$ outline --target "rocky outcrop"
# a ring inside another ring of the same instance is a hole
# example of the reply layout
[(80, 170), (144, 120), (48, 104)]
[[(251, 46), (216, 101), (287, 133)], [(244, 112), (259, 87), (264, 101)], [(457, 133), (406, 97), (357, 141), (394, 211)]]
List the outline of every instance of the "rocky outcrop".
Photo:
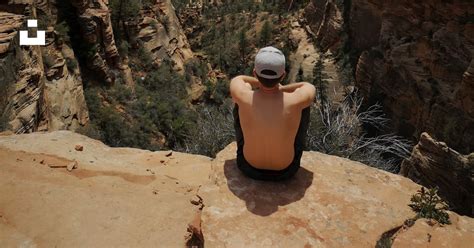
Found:
[[(360, 247), (373, 247), (385, 232), (401, 225), (414, 214), (407, 205), (412, 194), (420, 187), (409, 179), (382, 171), (345, 159), (314, 152), (304, 152), (302, 166), (294, 179), (277, 183), (253, 181), (243, 176), (235, 166), (235, 144), (231, 144), (213, 160), (206, 157), (167, 151), (154, 152), (125, 148), (110, 148), (95, 140), (66, 131), (49, 133), (37, 133), (25, 135), (0, 136), (0, 171), (0, 195), (0, 237), (0, 246), (5, 247), (27, 244), (41, 246), (129, 246), (155, 246), (176, 247), (183, 246), (187, 239), (189, 244), (217, 247), (335, 247), (343, 246)], [(473, 241), (474, 220), (449, 212), (453, 225), (427, 225), (425, 219), (418, 220), (413, 227), (398, 232), (394, 237), (394, 247), (453, 247), (470, 247)]]
[(182, 72), (186, 61), (194, 57), (185, 34), (177, 17), (173, 6), (170, 0), (159, 1), (148, 9), (144, 9), (143, 12), (142, 18), (138, 26), (138, 39), (143, 42), (143, 46), (149, 53), (154, 61), (159, 64), (164, 60), (170, 60), (174, 63), (174, 67), (178, 70)]
[[(45, 130), (56, 130), (65, 129), (74, 130), (88, 122), (88, 112), (84, 97), (81, 76), (73, 51), (61, 35), (53, 30), (57, 20), (55, 5), (49, 2), (40, 2), (33, 5), (23, 5), (17, 6), (15, 4), (5, 5), (9, 8), (20, 13), (0, 12), (0, 38), (2, 50), (0, 54), (0, 80), (2, 99), (0, 106), (2, 117), (9, 123), (9, 129), (17, 133), (21, 133)], [(40, 14), (44, 16), (50, 16), (48, 20), (40, 22), (40, 28), (47, 29), (47, 37), (46, 46), (19, 46), (18, 29), (27, 29), (24, 24), (26, 17), (38, 18)]]
[(81, 74), (73, 50), (67, 44), (61, 44), (53, 43), (42, 49), (44, 54), (55, 62), (47, 70), (45, 89), (45, 104), (47, 107), (47, 112), (45, 118), (47, 122), (45, 128), (48, 130), (74, 130), (88, 123), (89, 119), (87, 105), (85, 101)]
[(81, 31), (83, 34), (83, 40), (90, 48), (90, 54), (87, 59), (87, 67), (96, 73), (99, 78), (103, 80), (108, 84), (113, 83), (115, 77), (111, 69), (119, 68), (120, 62), (120, 57), (115, 42), (111, 19), (111, 15), (108, 6), (108, 0), (74, 0), (70, 2), (75, 6), (78, 17), (78, 21), (81, 26)]
[(324, 51), (330, 48), (341, 44), (341, 35), (344, 23), (343, 16), (344, 6), (343, 1), (319, 0), (312, 0), (304, 10), (304, 16), (309, 24), (315, 39), (319, 47)]
[[(18, 30), (24, 26), (26, 18), (22, 13), (18, 13), (0, 12), (1, 42), (0, 68), (1, 72), (0, 79), (0, 84), (2, 88), (2, 105), (0, 105), (2, 112), (2, 116), (8, 123), (11, 129), (18, 133), (36, 131), (40, 125), (41, 119), (45, 111), (44, 100), (44, 74), (40, 47), (19, 47)], [(18, 11), (25, 11), (25, 8), (18, 7)]]
[(355, 77), (356, 83), (367, 104), (382, 103), (386, 112), (393, 121), (394, 129), (403, 135), (415, 139), (425, 130), (438, 139), (444, 141), (451, 147), (463, 153), (473, 152), (474, 136), (474, 118), (472, 105), (474, 97), (472, 70), (473, 71), (472, 55), (474, 50), (474, 26), (469, 19), (474, 11), (474, 5), (468, 1), (445, 2), (441, 1), (369, 1), (365, 0), (339, 1), (313, 0), (306, 10), (306, 17), (321, 47), (342, 51), (348, 60), (352, 60), (356, 64)]
[[(0, 137), (0, 172), (0, 195), (0, 247), (34, 246), (45, 247), (55, 245), (62, 247), (150, 247), (158, 246), (171, 247), (183, 247), (187, 224), (194, 218), (198, 208), (190, 202), (207, 179), (210, 169), (210, 158), (167, 151), (153, 152), (123, 148), (110, 148), (99, 142), (71, 132), (60, 131), (48, 134), (35, 133), (28, 135)], [(69, 172), (67, 166), (77, 161), (77, 166)], [(82, 152), (75, 149), (78, 144), (83, 146)]]
[(430, 137), (427, 133), (423, 133), (418, 144), (414, 148), (411, 156), (402, 163), (400, 174), (409, 178), (427, 187), (439, 187), (439, 191), (441, 196), (447, 199), (453, 209), (457, 212), (466, 215), (474, 216), (474, 153), (467, 156), (463, 156), (454, 150), (449, 148), (445, 143), (437, 141)]
[(465, 229), (466, 224), (469, 225), (466, 221), (468, 219), (450, 214), (451, 225), (447, 226), (442, 226), (436, 223), (433, 223), (424, 219), (420, 219), (415, 222), (413, 226), (399, 230), (393, 237), (393, 242), (391, 247), (396, 248), (415, 247), (413, 246), (426, 247), (467, 247), (470, 243), (474, 241), (474, 238), (460, 239), (456, 238), (458, 230), (472, 232), (468, 229)]

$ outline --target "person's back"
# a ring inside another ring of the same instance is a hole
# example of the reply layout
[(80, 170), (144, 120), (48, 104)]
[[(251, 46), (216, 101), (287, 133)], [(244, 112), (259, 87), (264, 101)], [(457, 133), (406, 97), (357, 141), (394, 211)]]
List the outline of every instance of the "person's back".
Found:
[(247, 161), (255, 167), (260, 169), (281, 170), (287, 167), (293, 159), (294, 155), (293, 145), (300, 122), (302, 109), (297, 106), (291, 104), (292, 93), (275, 92), (270, 95), (257, 90), (252, 95), (253, 100), (251, 104), (239, 104), (239, 110), (240, 122), (243, 132), (245, 142), (244, 149), (244, 154)]
[[(299, 83), (283, 86), (279, 84), (285, 76), (285, 60), (283, 54), (275, 48), (269, 47), (261, 50), (256, 58), (254, 74), (258, 78), (239, 76), (233, 79), (230, 87), (232, 96), (236, 104), (234, 115), (236, 123), (236, 132), (238, 147), (237, 161), (240, 169), (249, 176), (257, 179), (270, 180), (284, 179), (293, 175), (298, 170), (301, 157), (309, 118), (309, 106), (314, 98), (315, 90), (313, 85), (306, 83)], [(259, 88), (254, 91), (252, 88)]]

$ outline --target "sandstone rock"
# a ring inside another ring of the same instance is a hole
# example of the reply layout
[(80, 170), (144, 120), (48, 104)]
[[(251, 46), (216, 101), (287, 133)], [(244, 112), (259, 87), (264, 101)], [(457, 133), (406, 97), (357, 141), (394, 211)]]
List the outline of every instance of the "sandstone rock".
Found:
[(110, 12), (108, 5), (108, 0), (74, 0), (70, 2), (76, 7), (81, 26), (81, 31), (84, 36), (84, 42), (88, 43), (92, 46), (97, 46), (99, 49), (89, 60), (87, 64), (90, 69), (96, 72), (99, 77), (109, 83), (113, 82), (111, 71), (111, 68), (119, 68), (120, 58), (115, 42), (112, 26)]
[[(17, 31), (24, 23), (25, 17), (22, 15), (0, 12), (0, 28), (8, 33), (8, 37), (0, 33), (0, 44), (3, 40), (1, 37), (5, 37), (4, 44), (8, 44), (8, 52), (0, 57), (0, 83), (6, 87), (5, 94), (0, 102), (0, 110), (9, 121), (10, 129), (17, 133), (65, 129), (74, 130), (88, 122), (88, 112), (83, 93), (82, 83), (79, 68), (68, 68), (66, 60), (75, 60), (74, 53), (67, 43), (57, 41), (51, 31), (47, 33), (48, 45), (40, 47), (34, 46), (19, 47), (18, 36)], [(52, 30), (52, 25), (56, 25), (57, 18), (55, 5), (47, 1), (42, 1), (28, 7), (31, 12), (49, 16), (45, 24), (48, 30)], [(12, 1), (7, 7), (13, 7), (20, 3)], [(24, 4), (32, 4), (29, 2), (20, 2)], [(24, 15), (25, 8), (20, 12)]]
[[(125, 148), (110, 148), (99, 142), (71, 132), (60, 131), (49, 133), (37, 133), (0, 138), (0, 185), (0, 216), (0, 247), (18, 247), (26, 244), (30, 246), (93, 247), (152, 247), (156, 246), (171, 247), (182, 247), (185, 243), (184, 238), (188, 224), (194, 219), (197, 207), (189, 202), (199, 187), (207, 181), (211, 166), (207, 157), (174, 152), (172, 156), (181, 162), (165, 167), (159, 166), (157, 160), (166, 156), (165, 152), (154, 152)], [(37, 162), (31, 161), (43, 159), (49, 163), (67, 165), (77, 161), (81, 167), (69, 172), (63, 169), (50, 170), (45, 166), (38, 166)], [(71, 153), (69, 149), (79, 142), (88, 148), (81, 153)], [(152, 168), (157, 174), (151, 175), (145, 168)], [(159, 189), (159, 194), (152, 194), (154, 189)], [(22, 162), (17, 162), (15, 158), (23, 158)], [(179, 186), (174, 182), (179, 180)], [(93, 164), (88, 162), (95, 159)]]
[(450, 217), (452, 224), (442, 226), (438, 224), (431, 225), (426, 219), (418, 219), (413, 226), (407, 229), (403, 229), (394, 235), (392, 247), (396, 248), (413, 247), (413, 243), (420, 247), (470, 247), (474, 242), (474, 235), (471, 234), (474, 232), (474, 226), (472, 222), (469, 222), (462, 218), (451, 214)]
[(340, 34), (342, 30), (344, 21), (343, 18), (343, 13), (344, 9), (342, 1), (313, 0), (312, 0), (304, 10), (304, 16), (309, 23), (312, 31), (316, 35), (314, 37), (323, 51), (339, 44), (341, 38)]
[(45, 123), (47, 130), (74, 130), (87, 124), (89, 120), (88, 109), (86, 104), (80, 71), (78, 66), (70, 69), (66, 62), (68, 60), (72, 60), (77, 62), (73, 51), (66, 43), (58, 46), (54, 43), (41, 49), (42, 53), (57, 59), (55, 60), (60, 62), (58, 65), (47, 69), (47, 73), (54, 76), (46, 76), (45, 100), (46, 110)]
[[(9, 122), (10, 130), (17, 132), (26, 132), (36, 130), (38, 121), (40, 121), (42, 108), (42, 89), (43, 83), (41, 80), (42, 76), (41, 59), (39, 48), (19, 48), (18, 30), (22, 27), (25, 20), (23, 13), (11, 13), (2, 11), (5, 6), (1, 5), (0, 8), (0, 108), (0, 116)], [(13, 8), (10, 10), (21, 11), (25, 9), (20, 7), (19, 9)]]
[(474, 216), (474, 154), (467, 156), (463, 156), (454, 150), (449, 148), (445, 143), (436, 141), (426, 133), (423, 133), (418, 144), (414, 148), (411, 156), (402, 163), (400, 174), (409, 178), (427, 187), (439, 187), (439, 192), (442, 197), (447, 199), (454, 211), (467, 215)]
[[(302, 167), (294, 179), (284, 183), (257, 182), (244, 177), (236, 167), (235, 160), (235, 143), (220, 153), (214, 161), (211, 179), (214, 184), (204, 186), (200, 189), (205, 205), (203, 212), (203, 229), (206, 245), (213, 247), (327, 247), (373, 247), (384, 232), (403, 224), (405, 220), (414, 216), (408, 205), (411, 195), (420, 187), (408, 179), (369, 167), (359, 163), (336, 157), (313, 152), (305, 152), (303, 156)], [(452, 236), (467, 248), (469, 243), (464, 243), (471, 238), (468, 233), (473, 230), (474, 221), (467, 217), (459, 217), (468, 221), (463, 224), (464, 235), (458, 233)], [(409, 247), (421, 247), (415, 242), (411, 242)]]
[(74, 162), (69, 163), (66, 168), (68, 168), (66, 169), (70, 172), (75, 169), (77, 168), (78, 164), (75, 160)]
[[(366, 104), (381, 103), (397, 132), (414, 140), (425, 130), (438, 139), (444, 141), (451, 147), (463, 153), (473, 152), (474, 136), (474, 120), (472, 104), (474, 97), (472, 70), (472, 55), (474, 51), (474, 25), (466, 19), (474, 10), (474, 5), (468, 2), (458, 1), (450, 3), (441, 1), (380, 1), (354, 0), (349, 3), (342, 1), (312, 0), (305, 11), (305, 16), (323, 50), (329, 48), (343, 52), (347, 59), (356, 59), (356, 86), (360, 88)], [(340, 43), (341, 38), (345, 39), (345, 44)]]
[(79, 145), (79, 144), (75, 146), (75, 150), (78, 151), (83, 151), (84, 148), (83, 145)]
[(143, 18), (138, 26), (138, 37), (143, 43), (144, 48), (149, 52), (154, 61), (161, 61), (165, 59), (169, 59), (174, 62), (176, 70), (183, 72), (185, 62), (193, 57), (192, 51), (174, 10), (171, 0), (170, 0), (156, 2), (150, 9), (145, 9), (143, 12)]
[[(0, 247), (17, 246), (26, 242), (39, 246), (126, 246), (130, 247), (162, 245), (166, 247), (179, 247), (184, 245), (187, 237), (198, 242), (190, 244), (212, 247), (337, 247), (341, 246), (362, 247), (373, 247), (383, 233), (402, 224), (415, 215), (407, 205), (412, 194), (420, 187), (409, 179), (372, 168), (356, 162), (315, 152), (304, 152), (302, 167), (293, 180), (278, 183), (258, 182), (244, 177), (235, 166), (235, 143), (230, 145), (211, 162), (208, 157), (172, 152), (178, 162), (165, 167), (156, 164), (159, 159), (166, 156), (167, 152), (153, 152), (127, 148), (110, 148), (95, 140), (67, 131), (56, 132), (5, 136), (0, 136), (0, 170), (1, 218), (9, 220), (0, 222)], [(459, 247), (469, 247), (474, 229), (474, 219), (449, 212), (454, 225), (426, 227), (421, 219), (411, 228), (396, 235), (394, 244), (412, 247), (426, 247), (426, 241), (420, 242), (429, 233), (432, 237), (430, 245), (441, 247), (446, 240)], [(49, 170), (32, 162), (43, 159), (49, 164), (68, 165), (77, 161), (82, 167), (70, 172), (64, 170)], [(78, 142), (89, 148), (80, 154), (70, 152), (69, 148)], [(146, 170), (151, 168), (156, 172), (153, 176)]]
[(24, 16), (6, 12), (1, 12), (0, 10), (0, 55), (2, 55), (7, 52), (7, 51), (9, 47), (10, 43), (16, 35), (24, 20)]

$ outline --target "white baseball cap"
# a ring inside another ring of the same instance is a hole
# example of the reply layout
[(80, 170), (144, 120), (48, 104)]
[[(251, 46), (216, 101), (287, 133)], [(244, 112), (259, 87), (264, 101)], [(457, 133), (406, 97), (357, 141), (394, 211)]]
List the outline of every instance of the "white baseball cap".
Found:
[[(285, 72), (285, 57), (283, 53), (278, 49), (270, 46), (260, 49), (256, 56), (255, 61), (255, 68), (256, 74), (260, 77), (268, 79), (275, 79), (279, 78), (283, 76)], [(264, 73), (270, 71), (270, 73)], [(263, 74), (262, 71), (265, 71)]]

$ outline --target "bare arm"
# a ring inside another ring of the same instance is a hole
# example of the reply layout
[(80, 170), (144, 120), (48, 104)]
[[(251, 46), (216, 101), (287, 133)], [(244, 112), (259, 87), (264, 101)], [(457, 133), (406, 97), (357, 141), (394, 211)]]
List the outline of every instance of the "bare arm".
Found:
[(248, 76), (241, 75), (236, 77), (231, 80), (230, 85), (230, 92), (232, 96), (232, 97), (236, 103), (240, 102), (245, 96), (247, 93), (252, 92), (252, 88), (255, 88), (259, 86), (259, 82), (256, 78)]
[(305, 108), (311, 105), (315, 98), (315, 90), (316, 92), (314, 85), (311, 84), (306, 82), (303, 82), (299, 83), (294, 83), (280, 87), (280, 90), (283, 92), (293, 93), (295, 96), (295, 101), (296, 105), (302, 108)]

